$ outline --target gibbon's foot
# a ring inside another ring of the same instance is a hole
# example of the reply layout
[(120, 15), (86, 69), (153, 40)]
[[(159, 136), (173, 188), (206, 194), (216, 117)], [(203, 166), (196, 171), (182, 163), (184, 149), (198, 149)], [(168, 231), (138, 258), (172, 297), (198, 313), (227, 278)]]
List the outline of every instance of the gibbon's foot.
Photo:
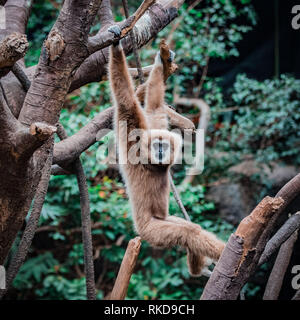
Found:
[(118, 40), (116, 40), (113, 44), (114, 46), (118, 46), (120, 42), (119, 37), (120, 39), (121, 33), (121, 28), (117, 25), (113, 25), (107, 29), (108, 32), (113, 33), (116, 38), (118, 38)]
[(175, 52), (172, 51), (172, 50), (168, 50), (170, 51), (170, 56), (168, 60), (168, 62), (173, 62), (175, 58), (176, 55)]
[[(162, 64), (162, 59), (160, 53), (161, 52), (158, 52), (155, 59), (155, 64)], [(171, 50), (169, 50), (170, 54), (168, 61), (169, 62), (173, 62), (175, 58), (176, 54)]]

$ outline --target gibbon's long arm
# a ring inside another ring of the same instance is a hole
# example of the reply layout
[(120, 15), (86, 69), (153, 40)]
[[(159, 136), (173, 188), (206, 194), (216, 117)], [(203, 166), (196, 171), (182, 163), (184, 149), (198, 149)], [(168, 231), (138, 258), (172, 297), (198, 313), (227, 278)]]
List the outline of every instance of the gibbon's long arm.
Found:
[[(128, 129), (146, 129), (147, 127), (143, 111), (137, 99), (135, 94), (133, 82), (128, 69), (126, 58), (120, 43), (116, 43), (110, 47), (109, 75), (110, 81), (113, 97), (118, 108), (118, 120), (121, 121), (123, 120), (127, 122)], [(114, 33), (118, 33), (118, 26), (111, 26), (108, 30)]]
[(153, 69), (150, 74), (149, 78), (147, 82), (146, 93), (146, 98), (145, 111), (149, 113), (153, 112), (160, 108), (164, 106), (165, 89), (163, 64), (159, 52), (156, 57), (155, 62)]

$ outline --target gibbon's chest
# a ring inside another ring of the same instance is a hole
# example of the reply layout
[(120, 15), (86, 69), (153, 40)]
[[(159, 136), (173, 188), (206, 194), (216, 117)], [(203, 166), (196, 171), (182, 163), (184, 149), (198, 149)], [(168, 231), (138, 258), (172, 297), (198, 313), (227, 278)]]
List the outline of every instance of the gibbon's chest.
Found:
[[(145, 169), (145, 166), (140, 164), (134, 165), (127, 164), (121, 166), (121, 171), (125, 181), (126, 185), (129, 190), (130, 194), (147, 195), (145, 196), (151, 195), (156, 202), (162, 197), (164, 199), (169, 192), (170, 187), (168, 177), (168, 170), (164, 171), (158, 172), (151, 170)], [(146, 200), (144, 197), (142, 200)]]

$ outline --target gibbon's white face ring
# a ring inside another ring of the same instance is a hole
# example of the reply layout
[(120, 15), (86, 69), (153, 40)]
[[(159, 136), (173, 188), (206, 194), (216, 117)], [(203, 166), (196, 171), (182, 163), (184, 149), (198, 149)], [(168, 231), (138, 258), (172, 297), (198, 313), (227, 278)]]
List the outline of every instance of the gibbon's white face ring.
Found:
[(165, 139), (155, 138), (151, 143), (151, 164), (158, 164), (162, 165), (162, 164), (166, 165), (171, 163), (171, 143), (169, 140)]

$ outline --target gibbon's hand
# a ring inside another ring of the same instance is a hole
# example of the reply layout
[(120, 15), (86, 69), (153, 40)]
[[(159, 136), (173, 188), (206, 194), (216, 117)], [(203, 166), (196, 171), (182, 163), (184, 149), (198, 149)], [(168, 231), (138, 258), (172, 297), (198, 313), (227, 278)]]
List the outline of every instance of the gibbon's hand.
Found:
[(118, 38), (118, 40), (117, 40), (112, 44), (115, 46), (119, 45), (120, 40), (119, 39), (120, 35), (121, 37), (121, 28), (117, 25), (113, 25), (107, 29), (107, 31), (113, 33), (116, 38)]

